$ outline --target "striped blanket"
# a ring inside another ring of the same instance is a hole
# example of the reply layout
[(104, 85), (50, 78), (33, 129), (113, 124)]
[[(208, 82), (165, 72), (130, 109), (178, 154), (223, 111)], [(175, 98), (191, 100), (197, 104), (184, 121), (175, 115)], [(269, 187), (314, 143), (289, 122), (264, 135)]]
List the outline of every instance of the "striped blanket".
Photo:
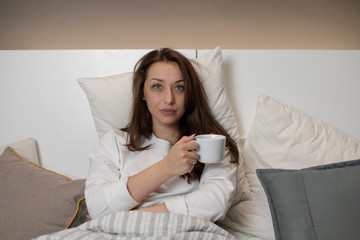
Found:
[(210, 221), (194, 217), (175, 214), (142, 212), (138, 211), (126, 211), (115, 213), (89, 221), (75, 228), (68, 229), (58, 232), (38, 237), (37, 240), (55, 240), (60, 239), (64, 240), (87, 239), (114, 239), (118, 240), (127, 239), (132, 239), (136, 240), (145, 239), (178, 239), (195, 240), (202, 239), (207, 240), (214, 239), (236, 239), (229, 233), (220, 227)]

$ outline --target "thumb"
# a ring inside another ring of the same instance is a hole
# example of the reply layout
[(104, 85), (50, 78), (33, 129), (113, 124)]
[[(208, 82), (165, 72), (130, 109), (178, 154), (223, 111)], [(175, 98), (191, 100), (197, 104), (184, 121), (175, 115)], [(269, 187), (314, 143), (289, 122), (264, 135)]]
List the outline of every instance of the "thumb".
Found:
[(190, 136), (185, 136), (181, 138), (181, 141), (185, 143), (189, 142), (195, 139), (195, 135), (197, 134), (193, 134)]

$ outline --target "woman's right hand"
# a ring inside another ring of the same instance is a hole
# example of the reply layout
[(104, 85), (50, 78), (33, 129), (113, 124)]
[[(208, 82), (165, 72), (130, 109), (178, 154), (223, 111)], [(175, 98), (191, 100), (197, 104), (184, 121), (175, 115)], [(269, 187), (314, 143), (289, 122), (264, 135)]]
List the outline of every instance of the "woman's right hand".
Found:
[(172, 147), (167, 155), (163, 160), (163, 162), (168, 170), (168, 174), (169, 173), (173, 176), (178, 176), (183, 175), (192, 171), (199, 158), (199, 154), (193, 150), (195, 150), (198, 148), (198, 144), (194, 141), (196, 135), (194, 134), (190, 136), (184, 136)]
[(190, 136), (185, 136), (178, 141), (170, 150), (163, 160), (158, 162), (144, 170), (128, 178), (127, 187), (130, 194), (137, 202), (141, 203), (147, 198), (149, 194), (155, 191), (159, 186), (170, 178), (174, 176), (179, 176), (191, 172), (199, 157), (198, 153), (192, 151), (198, 148), (198, 144), (192, 140), (196, 139), (195, 138), (195, 135)]

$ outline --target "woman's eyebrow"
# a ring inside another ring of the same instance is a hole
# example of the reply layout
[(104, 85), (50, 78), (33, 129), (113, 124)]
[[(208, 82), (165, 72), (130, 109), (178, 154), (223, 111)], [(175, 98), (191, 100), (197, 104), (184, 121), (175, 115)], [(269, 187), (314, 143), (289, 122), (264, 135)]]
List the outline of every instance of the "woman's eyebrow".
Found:
[[(157, 78), (151, 78), (150, 81), (157, 81), (164, 82), (165, 80)], [(175, 83), (183, 82), (185, 80), (183, 79), (179, 79), (181, 80), (176, 80)]]
[(150, 81), (154, 80), (155, 81), (159, 81), (163, 82), (164, 80), (163, 79), (155, 78), (151, 78)]

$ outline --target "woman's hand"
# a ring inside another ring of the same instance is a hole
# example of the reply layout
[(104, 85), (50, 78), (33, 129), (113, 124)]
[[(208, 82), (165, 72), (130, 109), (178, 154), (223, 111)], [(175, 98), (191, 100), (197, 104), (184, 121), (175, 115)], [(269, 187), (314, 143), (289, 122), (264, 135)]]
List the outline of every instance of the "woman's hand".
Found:
[(195, 135), (190, 136), (185, 136), (178, 141), (170, 150), (167, 156), (162, 160), (158, 162), (146, 169), (128, 178), (127, 187), (130, 194), (137, 202), (141, 203), (147, 198), (149, 194), (156, 190), (159, 186), (170, 178), (174, 176), (179, 176), (191, 172), (199, 157), (198, 153), (192, 151), (198, 148), (197, 142), (192, 141), (195, 139)]
[(198, 144), (192, 140), (196, 139), (194, 134), (190, 136), (185, 136), (180, 139), (170, 150), (166, 157), (164, 158), (162, 162), (168, 171), (172, 176), (179, 176), (191, 172), (197, 162), (199, 158), (198, 152), (193, 151), (198, 148)]

